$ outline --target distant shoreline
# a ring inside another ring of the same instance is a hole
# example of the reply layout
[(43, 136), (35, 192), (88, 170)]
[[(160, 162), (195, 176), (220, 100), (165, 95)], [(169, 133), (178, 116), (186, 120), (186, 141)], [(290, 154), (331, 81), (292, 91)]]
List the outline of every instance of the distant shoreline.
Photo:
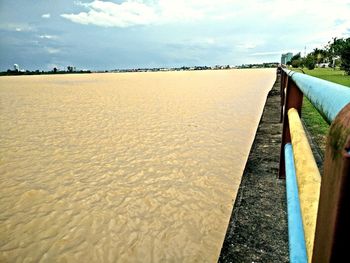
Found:
[(34, 71), (27, 71), (23, 72), (19, 71), (12, 71), (0, 72), (0, 76), (20, 76), (39, 75), (54, 75), (73, 74), (88, 74), (93, 73), (93, 72), (89, 70), (87, 71), (79, 71), (69, 72), (65, 71), (59, 72), (52, 72), (38, 71), (40, 72)]
[(265, 63), (261, 64), (246, 64), (239, 66), (220, 66), (218, 65), (213, 67), (203, 66), (188, 67), (172, 68), (147, 68), (125, 69), (117, 69), (113, 70), (93, 71), (89, 70), (71, 71), (56, 71), (58, 72), (50, 71), (38, 71), (40, 70), (32, 71), (17, 71), (9, 70), (4, 72), (0, 72), (0, 76), (17, 76), (40, 75), (52, 75), (75, 74), (79, 74), (102, 73), (125, 73), (148, 72), (161, 72), (184, 71), (195, 71), (214, 70), (218, 70), (241, 69), (247, 69), (270, 68), (276, 68), (278, 65), (278, 63)]
[(279, 63), (273, 62), (272, 63), (250, 64), (243, 64), (240, 66), (221, 65), (211, 66), (194, 66), (190, 67), (186, 66), (174, 68), (143, 68), (123, 69), (101, 70), (95, 70), (97, 71), (89, 70), (85, 70), (63, 71), (59, 71), (55, 69), (51, 71), (41, 71), (37, 70), (33, 71), (25, 70), (27, 71), (12, 70), (8, 69), (7, 71), (0, 72), (0, 76), (20, 76), (35, 75), (39, 75), (76, 74), (104, 73), (116, 73), (139, 72), (157, 72), (180, 71), (186, 71), (209, 70), (216, 70), (239, 69), (245, 69), (268, 68), (277, 68)]

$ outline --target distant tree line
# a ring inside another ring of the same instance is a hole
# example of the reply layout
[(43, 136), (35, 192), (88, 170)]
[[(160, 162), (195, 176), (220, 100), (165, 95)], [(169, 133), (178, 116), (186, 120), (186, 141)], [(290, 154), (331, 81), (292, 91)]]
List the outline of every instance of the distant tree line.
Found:
[(60, 70), (60, 72), (57, 68), (53, 68), (53, 70), (51, 71), (42, 71), (38, 70), (32, 71), (27, 70), (23, 71), (7, 69), (9, 70), (2, 72), (0, 72), (0, 76), (23, 75), (34, 75), (61, 74), (66, 74), (75, 73), (73, 74), (82, 73), (91, 73), (91, 71), (89, 70), (73, 70), (73, 68), (71, 67), (67, 67), (69, 68), (65, 71)]
[(323, 66), (327, 65), (334, 68), (339, 67), (345, 71), (350, 76), (350, 38), (333, 38), (325, 47), (320, 49), (316, 48), (310, 53), (305, 56), (306, 57), (301, 57), (300, 52), (292, 57), (291, 61), (286, 64), (290, 65), (295, 68), (301, 68), (305, 67), (311, 70), (318, 66)]
[(237, 66), (237, 68), (242, 69), (259, 68), (274, 68), (278, 67), (278, 62), (270, 62), (270, 63), (248, 64), (242, 64), (241, 66)]

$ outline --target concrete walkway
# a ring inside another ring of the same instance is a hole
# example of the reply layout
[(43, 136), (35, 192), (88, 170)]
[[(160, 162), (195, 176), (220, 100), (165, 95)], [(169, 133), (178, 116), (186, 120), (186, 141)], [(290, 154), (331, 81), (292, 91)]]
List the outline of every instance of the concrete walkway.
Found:
[(226, 235), (220, 257), (219, 262), (256, 262), (276, 262), (280, 263), (285, 262), (289, 262), (288, 255), (288, 238), (285, 189), (285, 180), (281, 180), (277, 179), (278, 174), (282, 124), (279, 122), (280, 118), (280, 83), (278, 78), (268, 96), (264, 110), (250, 154), (247, 162)]

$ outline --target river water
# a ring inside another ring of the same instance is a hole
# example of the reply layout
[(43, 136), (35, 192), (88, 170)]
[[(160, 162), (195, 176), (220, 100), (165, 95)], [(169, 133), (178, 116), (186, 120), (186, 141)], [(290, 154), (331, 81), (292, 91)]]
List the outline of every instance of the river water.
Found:
[(275, 79), (275, 69), (259, 69), (255, 70), (234, 70), (144, 73), (65, 75), (0, 77), (0, 262), (216, 262), (218, 258), (243, 171), (268, 92), (271, 88)]

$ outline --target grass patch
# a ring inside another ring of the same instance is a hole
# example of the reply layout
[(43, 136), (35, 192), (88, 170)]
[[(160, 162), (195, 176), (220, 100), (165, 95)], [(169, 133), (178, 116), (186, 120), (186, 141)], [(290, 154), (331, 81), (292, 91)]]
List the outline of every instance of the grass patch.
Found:
[(317, 144), (323, 153), (324, 153), (326, 144), (327, 134), (328, 136), (329, 127), (328, 123), (327, 123), (316, 109), (306, 97), (303, 98), (302, 113), (302, 118), (315, 143)]
[[(304, 97), (302, 109), (302, 118), (306, 126), (314, 140), (318, 145), (322, 152), (324, 153), (326, 144), (326, 139), (328, 134), (329, 128), (328, 124), (318, 112), (308, 99)], [(326, 80), (346, 86), (350, 87), (350, 76), (345, 74), (345, 72), (341, 70), (335, 70), (327, 68), (317, 68), (313, 70), (303, 69), (306, 74)], [(300, 70), (290, 68), (293, 70), (300, 72)]]
[(346, 73), (344, 71), (340, 70), (335, 70), (327, 68), (317, 68), (313, 70), (303, 69), (306, 74), (316, 77), (326, 80), (336, 83), (346, 86), (350, 87), (350, 75), (346, 75)]

